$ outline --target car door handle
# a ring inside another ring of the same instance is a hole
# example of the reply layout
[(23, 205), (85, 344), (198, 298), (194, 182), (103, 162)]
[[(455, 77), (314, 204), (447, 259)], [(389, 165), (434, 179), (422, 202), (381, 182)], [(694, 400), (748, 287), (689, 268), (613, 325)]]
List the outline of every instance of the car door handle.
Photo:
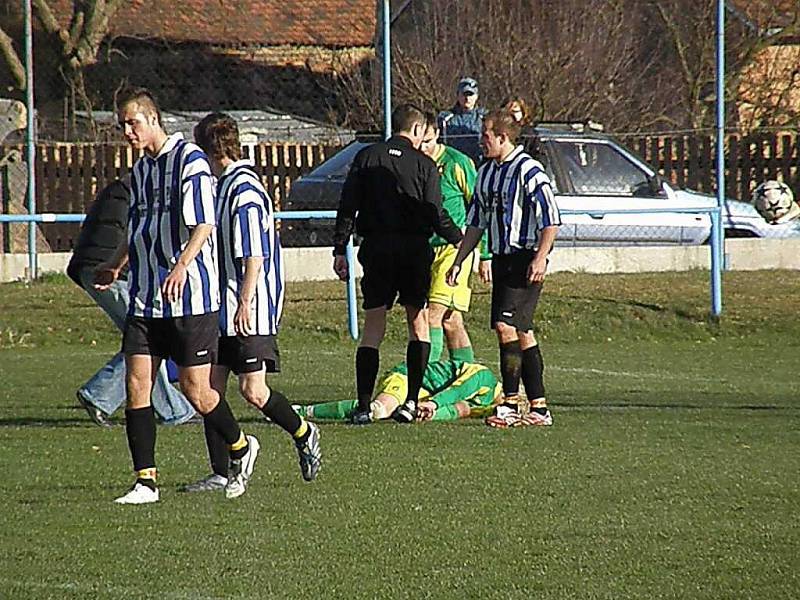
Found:
[(598, 219), (596, 220), (603, 219), (605, 216), (605, 214), (591, 213), (589, 213), (589, 216), (593, 219)]

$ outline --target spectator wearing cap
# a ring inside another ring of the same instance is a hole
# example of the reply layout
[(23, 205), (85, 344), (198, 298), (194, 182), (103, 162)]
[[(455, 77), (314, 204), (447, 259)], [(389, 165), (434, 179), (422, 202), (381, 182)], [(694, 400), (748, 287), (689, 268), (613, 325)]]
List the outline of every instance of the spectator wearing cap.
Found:
[(481, 161), (481, 153), (479, 142), (481, 134), (483, 118), (486, 113), (485, 109), (477, 107), (478, 93), (478, 85), (475, 79), (468, 77), (463, 77), (458, 83), (456, 104), (449, 110), (442, 111), (437, 118), (443, 142), (448, 145), (466, 154), (478, 165)]

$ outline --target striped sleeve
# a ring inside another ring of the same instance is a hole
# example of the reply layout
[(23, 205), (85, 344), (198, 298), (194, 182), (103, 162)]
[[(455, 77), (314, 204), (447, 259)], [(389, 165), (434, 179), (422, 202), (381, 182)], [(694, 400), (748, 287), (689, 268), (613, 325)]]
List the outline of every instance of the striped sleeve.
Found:
[(534, 161), (530, 161), (532, 165), (523, 175), (526, 196), (525, 202), (535, 207), (536, 227), (539, 231), (545, 227), (561, 225), (560, 214), (555, 199), (550, 179), (540, 165)]
[(470, 226), (477, 227), (485, 230), (488, 226), (489, 220), (489, 216), (488, 212), (489, 208), (486, 204), (481, 188), (479, 179), (475, 186), (471, 201), (468, 209), (466, 222)]
[(188, 146), (182, 169), (181, 196), (181, 211), (184, 222), (187, 227), (193, 227), (200, 224), (216, 224), (215, 203), (215, 190), (207, 157), (198, 147)]
[(257, 194), (251, 191), (246, 191), (238, 197), (239, 202), (234, 210), (232, 226), (233, 250), (233, 258), (238, 259), (257, 257), (269, 258), (269, 246), (266, 236), (265, 225), (266, 219), (265, 210)]

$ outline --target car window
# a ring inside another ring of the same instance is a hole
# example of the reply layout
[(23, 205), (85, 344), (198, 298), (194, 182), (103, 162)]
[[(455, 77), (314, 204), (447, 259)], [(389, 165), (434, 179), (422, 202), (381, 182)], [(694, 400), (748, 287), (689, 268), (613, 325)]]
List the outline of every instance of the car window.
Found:
[(647, 195), (650, 188), (647, 173), (619, 152), (612, 146), (605, 143), (596, 143), (584, 141), (557, 141), (554, 145), (566, 173), (572, 183), (576, 194), (597, 195)]
[(338, 179), (344, 179), (349, 171), (351, 164), (357, 152), (368, 144), (356, 141), (350, 144), (328, 159), (309, 174), (315, 177), (322, 177)]

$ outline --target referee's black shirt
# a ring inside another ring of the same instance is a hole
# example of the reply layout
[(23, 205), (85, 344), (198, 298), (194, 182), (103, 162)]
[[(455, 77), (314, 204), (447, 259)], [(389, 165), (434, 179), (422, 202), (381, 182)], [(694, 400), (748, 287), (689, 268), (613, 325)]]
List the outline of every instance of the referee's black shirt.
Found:
[(345, 247), (352, 231), (354, 218), (356, 233), (365, 238), (390, 234), (430, 236), (435, 232), (454, 245), (462, 239), (462, 233), (442, 207), (439, 175), (435, 162), (414, 148), (410, 140), (403, 136), (394, 136), (386, 141), (373, 144), (361, 150), (354, 159), (343, 187), (337, 215), (334, 237), (334, 255), (345, 254)]

